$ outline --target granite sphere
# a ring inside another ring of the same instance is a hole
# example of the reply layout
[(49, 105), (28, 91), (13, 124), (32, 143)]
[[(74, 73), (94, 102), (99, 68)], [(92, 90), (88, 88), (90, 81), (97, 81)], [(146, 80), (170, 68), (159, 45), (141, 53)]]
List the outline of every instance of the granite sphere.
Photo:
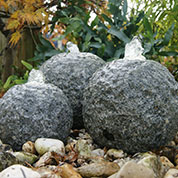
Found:
[(178, 84), (167, 68), (156, 62), (151, 60), (126, 60), (120, 59), (107, 64), (96, 72), (90, 79), (89, 83), (84, 92), (83, 114), (84, 124), (87, 130), (98, 144), (102, 146), (113, 147), (123, 150), (130, 153), (143, 152), (166, 144), (173, 139), (178, 129)]
[(35, 82), (29, 82), (22, 85), (17, 85), (8, 90), (5, 94), (0, 100), (0, 138), (3, 142), (11, 145), (15, 150), (20, 150), (22, 145), (27, 141), (34, 141), (38, 138), (42, 137), (51, 138), (57, 138), (63, 141), (65, 141), (70, 132), (72, 125), (73, 120), (72, 117), (72, 110), (69, 102), (67, 98), (59, 88), (50, 84), (46, 84)]
[(95, 55), (90, 53), (71, 52), (69, 53), (61, 53), (54, 56), (45, 62), (40, 68), (40, 69), (43, 73), (45, 77), (46, 82), (51, 83), (59, 87), (64, 93), (68, 98), (71, 104), (73, 110), (73, 114), (74, 122), (73, 128), (82, 128), (83, 126), (82, 111), (83, 91), (87, 84), (89, 79), (96, 70), (105, 64), (105, 63), (102, 59)]

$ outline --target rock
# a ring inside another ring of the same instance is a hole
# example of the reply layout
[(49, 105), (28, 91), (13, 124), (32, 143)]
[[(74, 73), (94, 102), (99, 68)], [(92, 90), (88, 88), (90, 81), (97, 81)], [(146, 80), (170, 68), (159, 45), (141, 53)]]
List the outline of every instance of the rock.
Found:
[(165, 145), (173, 139), (178, 129), (178, 94), (177, 96), (178, 88), (178, 84), (168, 70), (163, 66), (155, 61), (147, 60), (124, 60), (116, 60), (106, 64), (105, 66), (95, 72), (89, 81), (89, 83), (84, 92), (83, 115), (85, 128), (96, 142), (99, 145), (103, 147), (105, 146), (113, 148), (121, 149), (125, 152), (132, 153), (143, 152)]
[(26, 162), (30, 164), (33, 164), (36, 160), (37, 162), (38, 157), (34, 154), (26, 152), (13, 152), (12, 154), (21, 162), (25, 163)]
[(165, 175), (165, 174), (170, 168), (174, 168), (174, 165), (170, 162), (168, 158), (164, 156), (162, 156), (161, 155), (160, 160), (162, 164), (162, 166), (161, 175)]
[(40, 68), (40, 69), (43, 73), (47, 82), (51, 83), (57, 86), (61, 89), (62, 89), (65, 94), (69, 99), (70, 102), (72, 106), (73, 111), (74, 123), (73, 128), (82, 128), (83, 126), (82, 113), (83, 91), (87, 84), (89, 79), (96, 70), (100, 67), (106, 63), (100, 58), (93, 54), (89, 53), (78, 53), (80, 52), (75, 53), (72, 49), (72, 52), (68, 53), (61, 53), (54, 56), (45, 62)]
[(123, 158), (127, 155), (122, 151), (124, 150), (110, 149), (109, 149), (106, 154), (106, 159), (114, 159)]
[(140, 165), (132, 161), (127, 162), (123, 167), (122, 167), (118, 173), (113, 176), (108, 177), (110, 178), (155, 178), (154, 173), (152, 170), (142, 165)]
[(162, 178), (163, 174), (162, 176), (163, 173), (161, 169), (162, 169), (162, 164), (159, 156), (156, 155), (152, 153), (142, 153), (137, 155), (138, 159), (137, 163), (138, 165), (142, 165), (146, 167), (151, 169), (154, 173), (155, 178)]
[(8, 152), (0, 152), (0, 171), (1, 171), (10, 166), (15, 164), (19, 164), (19, 162), (17, 158), (10, 153)]
[(161, 155), (160, 160), (163, 166), (171, 168), (175, 167), (174, 166), (174, 164), (170, 162), (168, 158), (164, 156), (162, 156)]
[(39, 138), (35, 141), (35, 145), (36, 151), (37, 151), (39, 155), (43, 155), (45, 153), (49, 151), (52, 152), (52, 151), (57, 153), (61, 155), (64, 155), (65, 153), (64, 143), (61, 141), (56, 139), (44, 138)]
[(72, 53), (70, 52), (75, 53), (80, 53), (80, 52), (77, 45), (69, 41), (69, 43), (68, 41), (66, 45), (68, 52), (69, 52)]
[(0, 173), (0, 177), (3, 178), (41, 178), (40, 174), (38, 172), (34, 171), (31, 169), (21, 165), (14, 165), (12, 166), (11, 166), (7, 168), (1, 172)]
[(23, 144), (22, 149), (23, 151), (28, 152), (34, 154), (36, 153), (36, 151), (34, 143), (30, 141), (27, 141), (27, 142)]
[(114, 162), (118, 164), (120, 168), (124, 166), (125, 164), (126, 163), (132, 160), (132, 161), (134, 160), (129, 157), (125, 157), (127, 158), (120, 158), (113, 161)]
[(174, 140), (177, 145), (178, 143), (178, 132), (177, 132), (175, 137)]
[(169, 171), (165, 174), (164, 178), (178, 178), (178, 169), (169, 169)]
[(38, 161), (36, 162), (34, 166), (38, 168), (41, 167), (48, 165), (56, 165), (56, 160), (55, 160), (52, 152), (46, 152), (46, 153), (42, 155)]
[(172, 146), (172, 147), (176, 146), (176, 145), (175, 141), (170, 141), (168, 144), (168, 146)]
[(105, 152), (104, 151), (103, 149), (97, 148), (99, 149), (92, 150), (91, 153), (92, 156), (99, 156), (104, 157)]
[(9, 152), (13, 152), (13, 151), (10, 145), (6, 144), (1, 143), (3, 144), (1, 144), (0, 142), (0, 152), (4, 152), (2, 151)]
[(80, 174), (75, 171), (72, 165), (68, 164), (65, 164), (60, 167), (62, 171), (61, 172), (61, 177), (64, 178), (82, 178)]
[(35, 168), (35, 172), (36, 171), (40, 174), (41, 178), (62, 178), (61, 175), (61, 168), (56, 166), (44, 166), (46, 167)]
[(65, 147), (65, 151), (68, 152), (75, 151), (76, 152), (77, 151), (76, 146), (77, 140), (73, 139), (72, 140), (71, 139), (69, 143), (68, 141), (68, 143)]
[(158, 152), (159, 155), (167, 157), (170, 161), (174, 163), (175, 161), (175, 160), (177, 153), (177, 149), (175, 149), (176, 147), (175, 148), (171, 146), (172, 147), (166, 146), (165, 147), (161, 147), (160, 151), (159, 149)]
[(40, 83), (45, 83), (45, 78), (42, 72), (39, 70), (32, 69), (30, 73), (29, 72), (28, 82), (35, 82), (33, 81)]
[(91, 156), (91, 150), (92, 152), (91, 146), (92, 145), (88, 144), (87, 140), (85, 140), (81, 139), (77, 141), (76, 146), (76, 150), (78, 154), (78, 158), (87, 158)]
[(117, 164), (117, 163), (110, 162), (106, 161), (100, 161), (102, 162), (97, 162), (82, 166), (82, 167), (77, 168), (79, 174), (83, 177), (106, 177), (111, 175), (117, 172), (120, 168)]
[(50, 84), (46, 84), (35, 82), (30, 82), (28, 83), (14, 86), (8, 90), (0, 101), (0, 137), (2, 141), (11, 145), (14, 149), (19, 150), (24, 143), (28, 140), (33, 141), (40, 137), (46, 137), (57, 138), (63, 141), (65, 141), (70, 132), (72, 125), (72, 110), (69, 103), (67, 98), (59, 88)]

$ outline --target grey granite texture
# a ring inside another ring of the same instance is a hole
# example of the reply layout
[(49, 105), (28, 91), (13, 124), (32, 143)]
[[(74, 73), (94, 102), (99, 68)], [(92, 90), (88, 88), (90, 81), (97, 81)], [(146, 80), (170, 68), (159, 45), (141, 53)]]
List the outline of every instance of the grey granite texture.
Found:
[(70, 132), (71, 127), (73, 122), (72, 115), (72, 110), (67, 98), (59, 88), (50, 84), (46, 84), (35, 82), (29, 82), (22, 85), (17, 85), (8, 90), (7, 92), (0, 101), (0, 138), (3, 142), (11, 145), (15, 150), (20, 150), (22, 145), (27, 141), (34, 141), (38, 138), (42, 137), (57, 138), (63, 141), (65, 141)]
[(95, 73), (93, 75), (89, 82), (88, 86), (84, 92), (83, 112), (84, 124), (87, 130), (98, 144), (102, 146), (114, 147), (132, 153), (139, 152), (143, 152), (166, 144), (173, 139), (178, 129), (178, 84), (168, 70), (163, 66), (155, 61), (147, 60), (143, 61), (139, 60), (116, 60), (107, 64)]
[(73, 128), (82, 128), (83, 126), (82, 111), (83, 91), (87, 84), (89, 79), (96, 70), (105, 64), (105, 62), (100, 58), (93, 54), (89, 53), (83, 53), (75, 52), (77, 53), (71, 52), (73, 53), (64, 53), (58, 54), (54, 56), (45, 62), (40, 68), (40, 69), (43, 73), (46, 81), (55, 85), (62, 89), (66, 96), (68, 97), (71, 104), (73, 110), (73, 114), (74, 122)]
[(0, 151), (0, 172), (6, 168), (10, 166), (15, 164), (19, 164), (20, 163), (16, 157), (14, 156), (9, 152), (2, 151), (1, 153)]

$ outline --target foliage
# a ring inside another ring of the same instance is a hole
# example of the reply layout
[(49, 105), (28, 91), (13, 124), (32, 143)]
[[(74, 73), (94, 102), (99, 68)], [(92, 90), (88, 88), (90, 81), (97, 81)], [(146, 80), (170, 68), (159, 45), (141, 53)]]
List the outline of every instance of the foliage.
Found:
[(178, 54), (174, 51), (162, 51), (167, 46), (172, 37), (174, 28), (174, 24), (172, 24), (166, 32), (163, 37), (157, 38), (156, 36), (158, 32), (152, 27), (150, 20), (146, 14), (145, 16), (143, 11), (138, 11), (132, 10), (131, 14), (128, 15), (128, 11), (127, 0), (120, 1), (110, 0), (107, 5), (105, 4), (99, 14), (97, 14), (95, 19), (91, 22), (91, 16), (92, 10), (87, 13), (82, 10), (78, 8), (78, 13), (71, 17), (65, 10), (65, 12), (61, 11), (56, 14), (64, 14), (55, 16), (55, 21), (51, 22), (56, 22), (66, 27), (65, 30), (61, 31), (61, 35), (60, 39), (66, 39), (78, 44), (80, 51), (92, 52), (92, 53), (96, 54), (102, 58), (107, 61), (113, 60), (115, 58), (123, 58), (125, 49), (125, 44), (129, 42), (135, 35), (139, 35), (142, 39), (145, 50), (144, 53), (146, 57), (154, 59), (155, 56), (161, 55), (165, 56), (176, 55)]
[(5, 83), (3, 84), (1, 80), (0, 81), (0, 98), (2, 97), (7, 90), (13, 86), (18, 84), (22, 84), (26, 83), (28, 79), (29, 71), (31, 71), (33, 68), (34, 67), (30, 64), (22, 60), (21, 63), (22, 61), (22, 63), (27, 69), (25, 73), (21, 78), (21, 76), (13, 75), (9, 76)]
[(48, 40), (44, 38), (40, 33), (39, 35), (39, 42), (36, 47), (35, 54), (34, 52), (34, 57), (30, 59), (28, 59), (28, 61), (32, 61), (34, 62), (34, 66), (38, 67), (39, 65), (54, 55), (60, 53), (61, 51), (56, 49), (54, 45)]
[[(30, 61), (34, 61), (36, 67), (52, 56), (59, 53), (64, 51), (65, 49), (66, 48), (58, 50), (54, 45), (52, 37), (57, 40), (59, 39), (54, 37), (56, 37), (63, 33), (66, 29), (68, 25), (67, 21), (75, 16), (80, 14), (81, 17), (86, 15), (87, 14), (91, 11), (95, 11), (96, 14), (100, 14), (101, 8), (102, 10), (105, 5), (105, 1), (89, 0), (70, 0), (68, 1), (58, 0), (58, 8), (57, 6), (58, 11), (55, 14), (52, 19), (52, 22), (51, 31), (45, 30), (45, 34), (43, 31), (43, 35), (39, 35), (39, 42), (36, 46), (35, 56), (31, 59), (28, 60)], [(65, 39), (62, 41), (64, 45), (67, 40), (65, 40)], [(44, 37), (47, 36), (51, 36), (47, 38)]]
[[(144, 44), (143, 43), (144, 49), (144, 54), (148, 59), (152, 59), (157, 58), (158, 62), (159, 60), (160, 59), (156, 57), (161, 56), (174, 56), (178, 55), (178, 53), (175, 51), (165, 51), (164, 47), (167, 47), (168, 49), (168, 45), (170, 41), (172, 38), (175, 24), (173, 23), (169, 28), (167, 32), (161, 37), (160, 35), (160, 38), (156, 38), (157, 34), (157, 30), (155, 33), (151, 25), (151, 24), (146, 16), (145, 15), (143, 22), (143, 29), (142, 36)], [(164, 52), (163, 50), (164, 48)]]
[[(58, 0), (58, 4), (57, 11), (53, 17), (52, 20), (52, 25), (51, 29), (54, 30), (56, 22), (57, 23), (64, 28), (61, 29), (64, 29), (67, 24), (66, 21), (68, 21), (68, 18), (76, 17), (75, 16), (80, 14), (81, 17), (86, 14), (90, 11), (92, 11), (96, 13), (96, 14), (100, 14), (103, 9), (105, 6), (107, 1), (105, 0), (100, 0), (102, 1), (96, 0), (67, 0), (69, 1), (62, 0)], [(59, 18), (61, 21), (61, 23), (58, 22)]]
[[(136, 2), (137, 6), (138, 7), (134, 9), (139, 9), (144, 10), (144, 11), (146, 15), (145, 23), (141, 24), (140, 23), (139, 33), (143, 34), (144, 41), (146, 41), (146, 43), (144, 46), (145, 50), (145, 55), (150, 58), (158, 61), (165, 65), (175, 77), (175, 78), (178, 82), (178, 45), (177, 47), (178, 39), (178, 18), (177, 20), (178, 12), (178, 1), (176, 0), (166, 0), (168, 1), (163, 0), (161, 1), (157, 0), (153, 1), (149, 0), (133, 0), (131, 1)], [(166, 57), (160, 57), (162, 56), (168, 56)], [(150, 41), (149, 45), (147, 42)], [(151, 51), (148, 53), (147, 52), (147, 51)], [(136, 11), (139, 12), (139, 10)]]
[(178, 59), (174, 57), (170, 56), (171, 57), (166, 57), (160, 60), (162, 61), (160, 61), (161, 63), (162, 64), (167, 67), (169, 71), (173, 74), (176, 80), (178, 81)]
[[(21, 37), (22, 32), (26, 27), (31, 29), (34, 26), (42, 27), (42, 23), (47, 26), (49, 19), (48, 21), (50, 12), (51, 13), (49, 9), (50, 4), (42, 0), (1, 0), (0, 3), (0, 13), (1, 23), (1, 28), (0, 30), (4, 32), (11, 33), (11, 36), (10, 41), (11, 45), (16, 45), (19, 40)], [(8, 19), (6, 20), (3, 19)]]
[[(79, 13), (72, 18), (68, 16), (63, 17), (58, 19), (58, 24), (65, 24), (66, 28), (60, 39), (64, 38), (78, 44), (80, 51), (88, 51), (96, 54), (101, 57), (105, 60), (111, 60), (115, 58), (123, 57), (125, 45), (127, 43), (132, 39), (135, 33), (139, 28), (138, 24), (144, 16), (142, 11), (137, 17), (133, 17), (127, 18), (127, 0), (123, 1), (109, 1), (108, 5), (103, 7), (103, 9), (100, 14), (96, 15), (96, 18), (91, 22), (91, 10), (87, 13), (83, 12), (82, 15)], [(82, 10), (80, 8), (80, 13)]]
[[(149, 0), (132, 0), (133, 2), (137, 2), (137, 9), (141, 9), (144, 10), (145, 13), (149, 22), (150, 22), (150, 26), (152, 30), (154, 33), (154, 38), (157, 39), (161, 39), (166, 38), (165, 34), (166, 34), (167, 33), (167, 37), (170, 35), (166, 32), (170, 32), (171, 34), (172, 37), (169, 42), (167, 41), (165, 45), (167, 49), (168, 50), (173, 51), (177, 51), (178, 53), (178, 45), (177, 47), (178, 39), (178, 18), (177, 20), (178, 12), (178, 1), (176, 0), (166, 0), (168, 1), (163, 0), (161, 1), (157, 0), (153, 1)], [(141, 24), (140, 25), (139, 31), (141, 34), (144, 30), (145, 32), (145, 27)], [(174, 54), (170, 53), (169, 55), (176, 55), (174, 52)], [(170, 29), (174, 24), (174, 28)]]

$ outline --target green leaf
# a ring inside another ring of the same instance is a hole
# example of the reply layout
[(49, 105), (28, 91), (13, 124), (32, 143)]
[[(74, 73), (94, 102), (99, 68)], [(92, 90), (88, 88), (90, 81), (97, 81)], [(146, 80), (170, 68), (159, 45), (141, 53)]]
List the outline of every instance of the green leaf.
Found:
[(113, 57), (113, 55), (115, 51), (114, 43), (111, 41), (106, 41), (105, 44), (106, 45), (105, 52), (109, 57)]
[(165, 46), (169, 44), (170, 39), (171, 40), (174, 30), (173, 32), (175, 24), (176, 23), (173, 23), (166, 33), (164, 39), (163, 43)]
[(111, 26), (113, 24), (112, 19), (107, 16), (104, 14), (102, 14), (102, 16), (106, 22), (107, 21)]
[(116, 51), (114, 55), (115, 58), (119, 58), (124, 54), (125, 48), (121, 48), (117, 50)]
[(43, 46), (51, 49), (55, 49), (54, 48), (49, 41), (42, 37), (44, 36), (40, 35), (39, 36), (40, 42), (41, 42)]
[(55, 50), (50, 50), (46, 52), (45, 53), (45, 57), (51, 57), (55, 55), (60, 53), (60, 51), (58, 50), (53, 49)]
[(76, 31), (74, 30), (76, 29), (82, 25), (82, 21), (79, 19), (77, 19), (73, 21), (72, 20), (71, 25), (72, 31)]
[(135, 21), (136, 24), (140, 22), (140, 20), (144, 18), (144, 11), (141, 11), (136, 19), (136, 23)]
[(147, 17), (144, 17), (143, 23), (144, 25), (146, 31), (147, 29), (147, 32), (151, 35), (149, 36), (153, 36), (153, 33), (151, 25)]
[(101, 38), (97, 37), (94, 37), (94, 40), (100, 43), (102, 43), (102, 42)]
[(100, 45), (102, 46), (97, 50), (97, 55), (101, 57), (105, 56), (104, 55), (105, 49), (105, 44)]
[(163, 51), (158, 53), (160, 54), (158, 55), (165, 56), (177, 56), (178, 54), (178, 52), (174, 51)]
[(33, 68), (33, 66), (32, 65), (28, 63), (23, 60), (21, 60), (21, 62), (28, 70), (32, 70)]
[(85, 41), (82, 45), (82, 50), (83, 52), (89, 49), (90, 43), (89, 41)]
[(163, 11), (161, 15), (159, 17), (158, 21), (160, 21), (166, 16), (167, 12), (168, 11)]
[(124, 0), (123, 9), (123, 16), (126, 17), (128, 5), (127, 2), (127, 0)]
[(144, 46), (144, 50), (143, 54), (149, 53), (150, 52), (152, 48), (152, 44), (150, 43), (145, 43)]
[(85, 38), (85, 42), (89, 42), (91, 40), (92, 36), (90, 33), (87, 33), (86, 37)]
[(99, 20), (98, 16), (96, 16), (94, 20), (93, 20), (91, 24), (91, 28), (95, 27), (97, 24), (98, 26)]
[(120, 31), (113, 27), (112, 27), (108, 30), (108, 34), (109, 33), (115, 36), (119, 39), (125, 43), (125, 44), (130, 42), (130, 40), (127, 36), (123, 31)]
[(4, 85), (3, 86), (3, 87), (5, 90), (11, 87), (11, 82), (15, 80), (16, 78), (17, 80), (17, 76), (16, 75), (12, 75), (10, 76), (9, 76)]
[(16, 85), (17, 84), (23, 84), (27, 82), (28, 81), (23, 79), (19, 79), (14, 81)]
[(97, 48), (97, 49), (101, 47), (101, 44), (97, 42), (94, 42), (90, 44), (90, 47)]
[(36, 49), (38, 52), (45, 52), (47, 48), (44, 46), (40, 44), (37, 44)]

